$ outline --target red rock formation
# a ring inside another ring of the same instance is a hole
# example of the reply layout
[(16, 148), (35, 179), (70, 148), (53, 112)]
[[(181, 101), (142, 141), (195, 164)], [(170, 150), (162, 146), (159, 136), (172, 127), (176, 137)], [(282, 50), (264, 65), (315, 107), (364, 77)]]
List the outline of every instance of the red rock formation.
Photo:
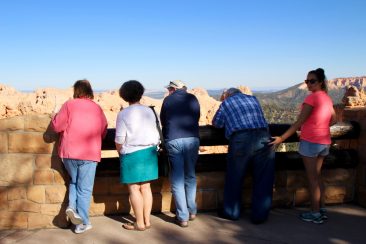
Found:
[(352, 85), (350, 86), (348, 86), (345, 93), (343, 98), (342, 101), (345, 106), (351, 107), (362, 106), (366, 106), (366, 95), (364, 90), (363, 89), (359, 90), (356, 86)]

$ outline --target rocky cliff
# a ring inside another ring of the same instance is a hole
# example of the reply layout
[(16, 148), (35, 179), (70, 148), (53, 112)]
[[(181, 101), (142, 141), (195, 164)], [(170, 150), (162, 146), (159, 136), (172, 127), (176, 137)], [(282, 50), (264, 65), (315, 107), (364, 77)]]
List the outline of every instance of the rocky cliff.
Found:
[[(72, 98), (73, 92), (72, 88), (68, 89), (43, 88), (32, 92), (20, 92), (11, 87), (0, 84), (0, 119), (5, 118), (14, 117), (19, 115), (36, 114), (50, 114), (55, 110), (57, 111), (65, 101)], [(108, 120), (109, 127), (114, 127), (117, 114), (121, 109), (129, 105), (119, 97), (117, 89), (110, 91), (95, 93), (94, 101), (101, 106)], [(204, 88), (195, 88), (188, 91), (193, 94), (198, 98), (201, 108), (200, 124), (203, 125), (210, 124), (214, 115), (220, 104), (220, 102), (211, 97)], [(154, 106), (159, 114), (163, 99), (155, 99), (145, 96), (144, 95), (140, 103), (150, 106)], [(246, 93), (251, 94), (249, 87), (240, 87), (240, 89)]]
[[(262, 103), (262, 104), (273, 105), (286, 108), (291, 107), (298, 107), (302, 102), (308, 93), (306, 84), (303, 82), (283, 90), (275, 92), (269, 93), (265, 93), (255, 94)], [(338, 104), (342, 103), (343, 96), (346, 90), (352, 86), (357, 88), (360, 92), (362, 91), (366, 91), (366, 76), (362, 76), (360, 77), (339, 78), (333, 79), (328, 81), (328, 94), (332, 97), (334, 104)]]

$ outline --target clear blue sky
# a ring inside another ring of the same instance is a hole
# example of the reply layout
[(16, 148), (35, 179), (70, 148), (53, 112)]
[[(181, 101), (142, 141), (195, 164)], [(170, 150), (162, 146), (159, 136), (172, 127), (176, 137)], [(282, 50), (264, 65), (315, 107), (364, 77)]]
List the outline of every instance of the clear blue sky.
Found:
[(29, 90), (46, 87), (68, 88), (78, 79), (86, 78), (91, 81), (94, 89), (117, 89), (124, 80), (139, 79), (148, 89), (161, 89), (169, 80), (178, 79), (186, 81), (189, 87), (221, 88), (240, 85), (246, 85), (252, 88), (287, 87), (303, 81), (308, 71), (322, 66), (329, 78), (366, 75), (366, 0), (316, 0), (239, 1), (227, 0), (148, 0), (144, 1), (102, 0), (97, 1), (41, 0), (0, 0), (0, 83), (12, 86), (21, 90)]

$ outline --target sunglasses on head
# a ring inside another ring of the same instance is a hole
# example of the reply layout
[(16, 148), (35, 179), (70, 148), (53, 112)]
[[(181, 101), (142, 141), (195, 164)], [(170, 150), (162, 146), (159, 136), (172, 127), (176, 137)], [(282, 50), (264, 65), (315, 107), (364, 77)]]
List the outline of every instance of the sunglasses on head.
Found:
[(314, 84), (319, 80), (313, 79), (309, 79), (311, 80), (305, 80), (305, 81), (306, 84), (311, 83), (309, 84)]

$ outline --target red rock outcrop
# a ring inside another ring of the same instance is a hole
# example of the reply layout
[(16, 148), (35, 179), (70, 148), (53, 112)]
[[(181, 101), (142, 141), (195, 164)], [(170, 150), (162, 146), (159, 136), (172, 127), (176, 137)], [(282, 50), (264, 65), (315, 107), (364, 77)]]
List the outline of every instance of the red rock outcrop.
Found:
[(360, 90), (355, 86), (352, 85), (347, 87), (345, 94), (342, 100), (343, 104), (348, 107), (366, 106), (366, 95), (364, 90), (362, 89)]

